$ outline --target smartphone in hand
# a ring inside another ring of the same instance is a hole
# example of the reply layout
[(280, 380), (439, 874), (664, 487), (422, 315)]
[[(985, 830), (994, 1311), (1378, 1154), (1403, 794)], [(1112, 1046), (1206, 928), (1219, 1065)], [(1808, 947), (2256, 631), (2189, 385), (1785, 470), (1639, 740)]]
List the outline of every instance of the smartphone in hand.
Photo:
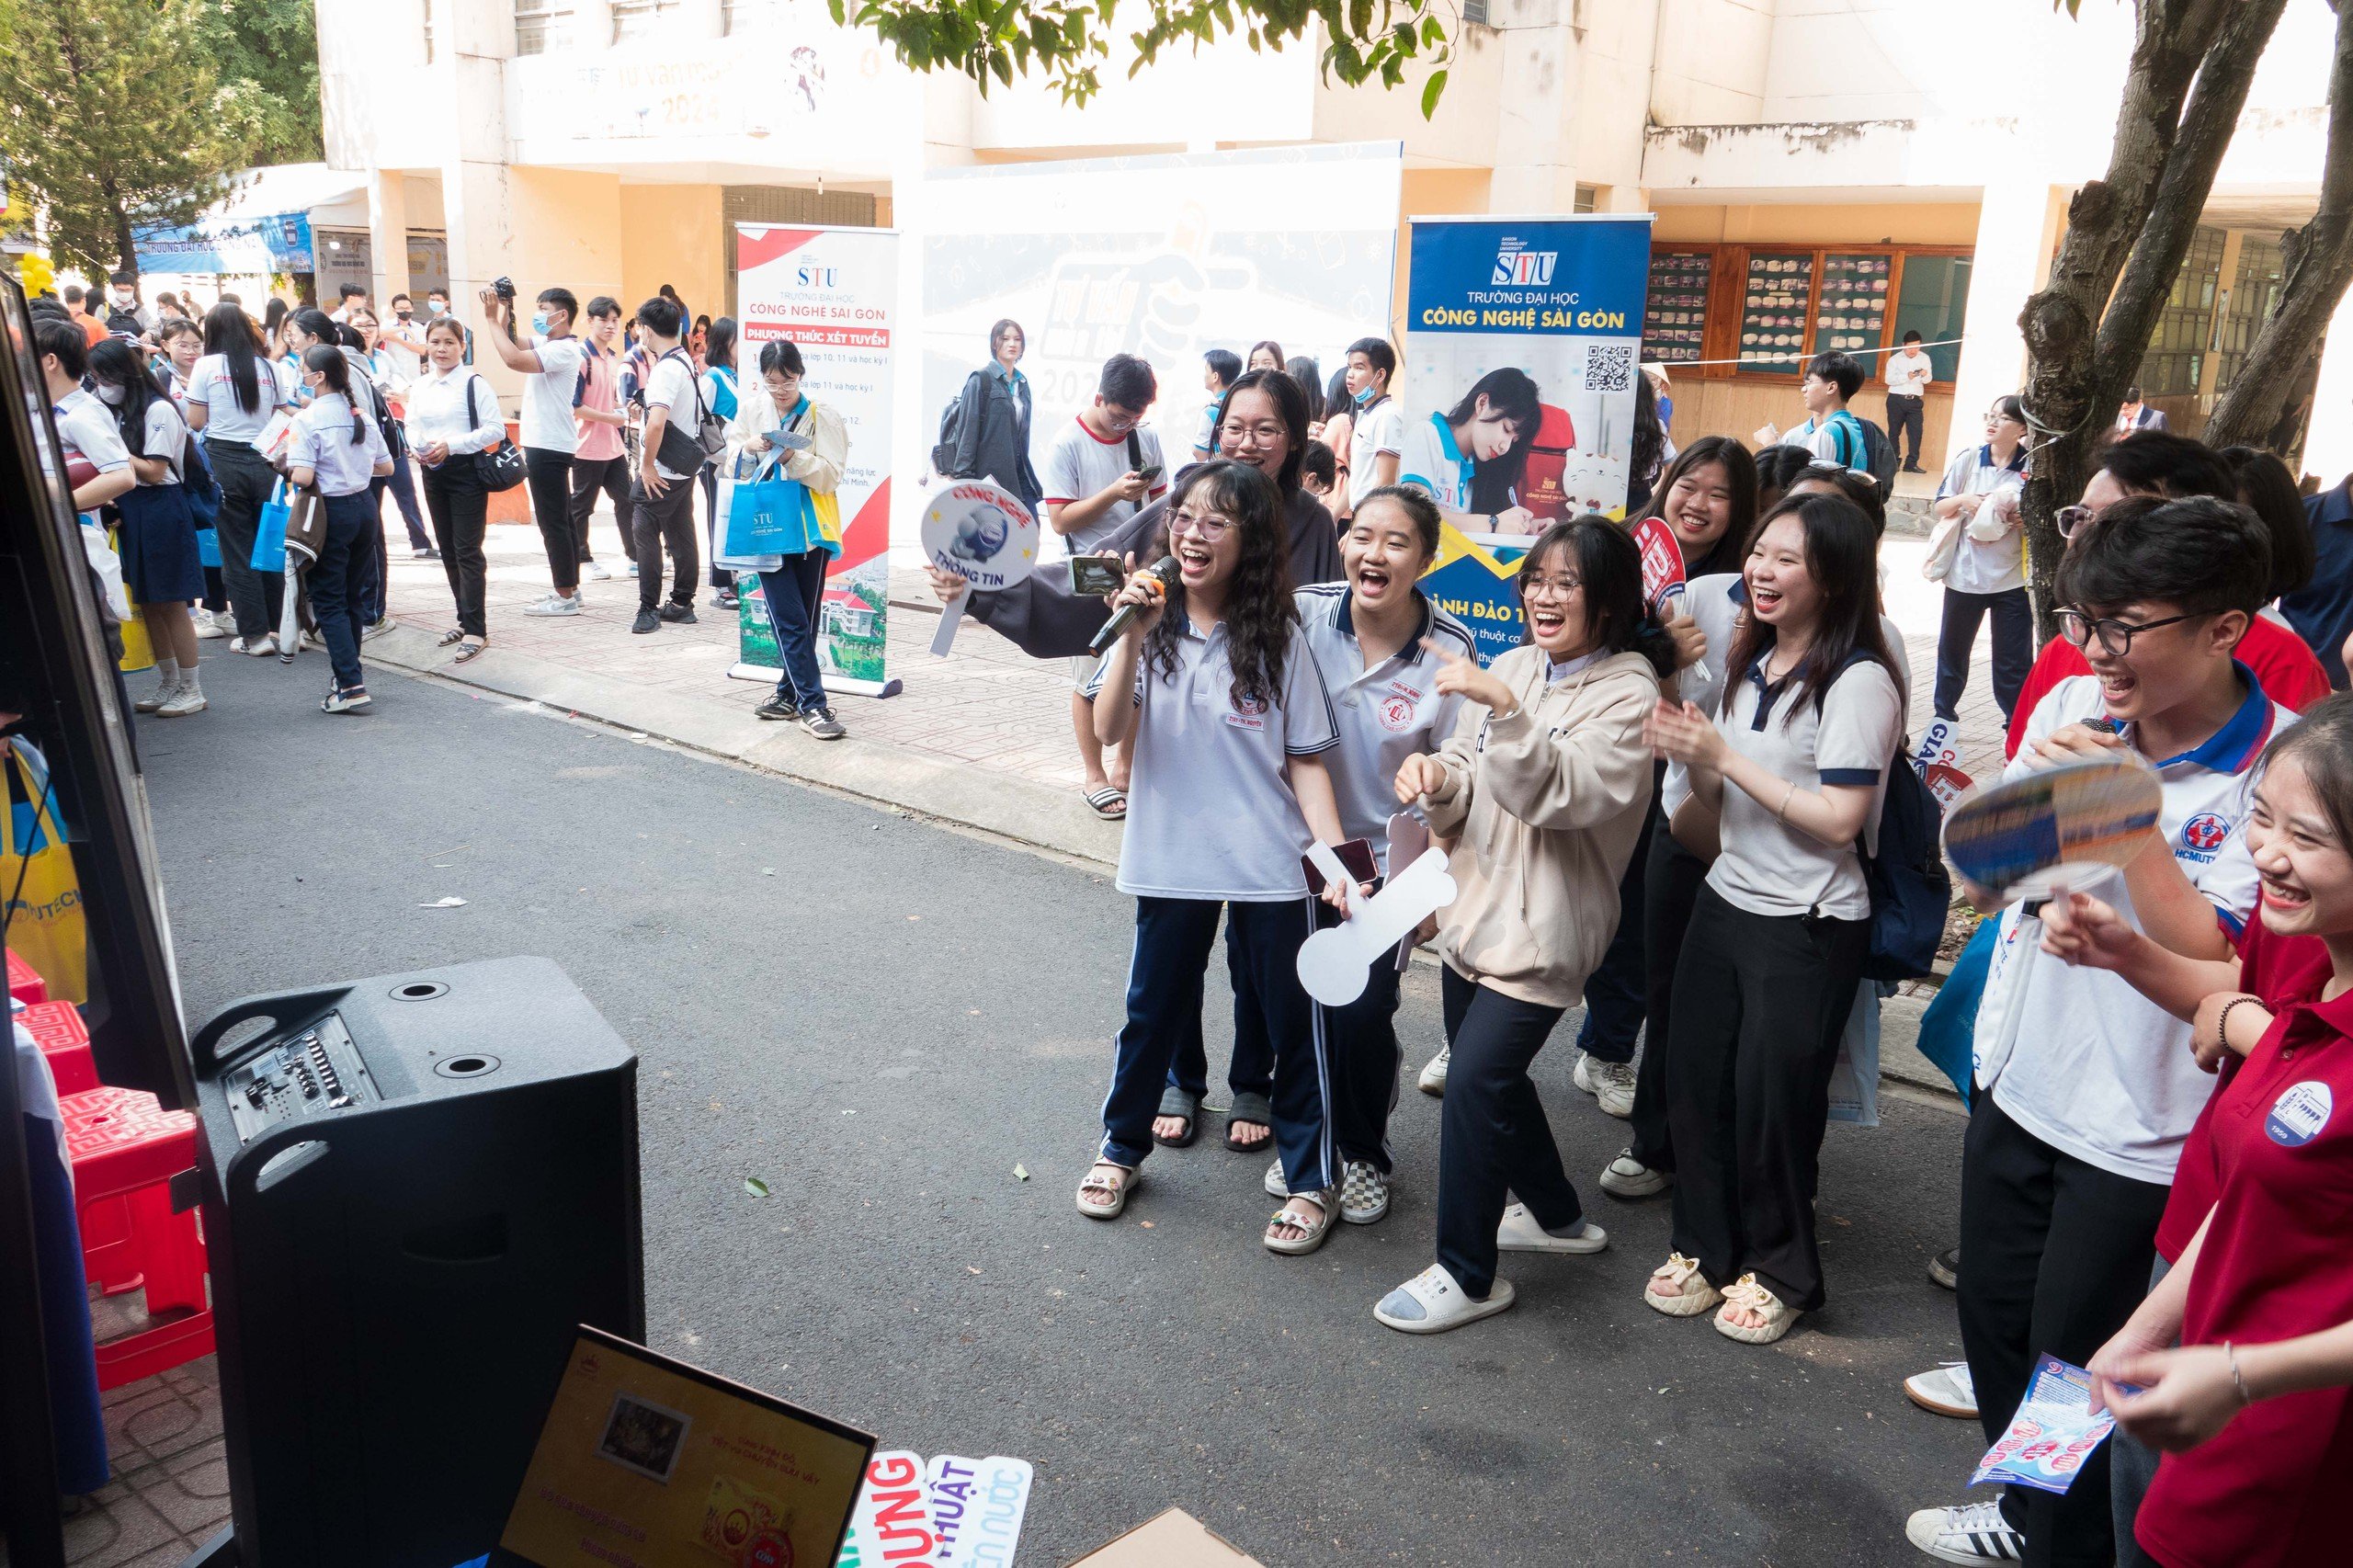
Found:
[(1074, 555), (1070, 560), (1074, 594), (1084, 597), (1107, 597), (1119, 593), (1128, 578), (1118, 558), (1108, 555)]

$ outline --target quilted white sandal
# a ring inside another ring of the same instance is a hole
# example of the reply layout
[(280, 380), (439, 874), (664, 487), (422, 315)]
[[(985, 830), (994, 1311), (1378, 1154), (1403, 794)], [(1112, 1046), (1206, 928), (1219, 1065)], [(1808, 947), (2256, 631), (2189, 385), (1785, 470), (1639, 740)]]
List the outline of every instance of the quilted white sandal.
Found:
[(1097, 1220), (1115, 1220), (1122, 1214), (1129, 1198), (1141, 1181), (1141, 1170), (1122, 1167), (1108, 1162), (1098, 1162), (1083, 1180), (1076, 1196), (1076, 1206), (1081, 1213)]
[(1444, 1266), (1436, 1264), (1392, 1291), (1375, 1307), (1376, 1321), (1401, 1332), (1421, 1335), (1441, 1333), (1500, 1312), (1513, 1306), (1517, 1293), (1508, 1279), (1495, 1278), (1486, 1301), (1469, 1299)]
[[(1784, 1335), (1802, 1312), (1790, 1307), (1750, 1273), (1744, 1276), (1723, 1292), (1723, 1303), (1713, 1322), (1718, 1332), (1733, 1340), (1753, 1345), (1771, 1344)], [(1764, 1321), (1757, 1326), (1743, 1326), (1731, 1322), (1727, 1314), (1737, 1309), (1745, 1309), (1760, 1316)]]
[(1654, 1310), (1674, 1318), (1698, 1315), (1716, 1308), (1724, 1299), (1723, 1293), (1711, 1285), (1699, 1271), (1699, 1262), (1675, 1252), (1666, 1264), (1653, 1272), (1644, 1292), (1645, 1302)]

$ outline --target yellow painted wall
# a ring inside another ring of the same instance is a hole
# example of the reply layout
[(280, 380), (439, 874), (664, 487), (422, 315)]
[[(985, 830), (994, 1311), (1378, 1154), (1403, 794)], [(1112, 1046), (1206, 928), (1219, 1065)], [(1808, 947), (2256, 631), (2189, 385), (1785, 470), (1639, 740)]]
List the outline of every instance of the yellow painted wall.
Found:
[(554, 284), (569, 288), (582, 301), (620, 291), (624, 271), (621, 186), (614, 176), (517, 165), (507, 171), (507, 191), (511, 218), (510, 251), (505, 269), (517, 284), (519, 297), (526, 301), (540, 289)]
[(1748, 206), (1700, 206), (1662, 205), (1657, 208), (1653, 238), (1659, 243), (1785, 244), (1814, 245), (1893, 244), (1974, 245), (1978, 237), (1979, 210), (1975, 203), (1858, 203), (1843, 204)]
[(1408, 219), (1414, 216), (1479, 215), (1490, 210), (1491, 171), (1484, 168), (1407, 168), (1403, 170), (1392, 305), (1386, 333), (1392, 344), (1401, 344), (1406, 314), (1410, 263)]
[(722, 244), (721, 187), (716, 185), (624, 185), (620, 187), (620, 222), (624, 305), (631, 310), (669, 282), (695, 313), (717, 315), (724, 307), (725, 264)]

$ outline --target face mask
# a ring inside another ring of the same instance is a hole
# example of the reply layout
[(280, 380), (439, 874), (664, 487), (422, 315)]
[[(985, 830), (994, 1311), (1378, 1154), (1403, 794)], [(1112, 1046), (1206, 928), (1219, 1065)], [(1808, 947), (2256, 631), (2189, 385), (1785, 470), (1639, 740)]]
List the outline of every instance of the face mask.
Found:
[(96, 390), (96, 395), (103, 402), (110, 405), (120, 406), (127, 399), (127, 388), (107, 384), (99, 384)]
[(112, 298), (119, 307), (127, 309), (131, 306), (134, 297), (133, 292), (127, 289), (114, 290)]
[(404, 323), (409, 321), (412, 316), (412, 311), (407, 308), (403, 308), (396, 311), (396, 319)]
[(1353, 401), (1359, 405), (1370, 403), (1375, 394), (1375, 389), (1370, 385), (1354, 394)]
[(544, 335), (550, 330), (549, 318), (544, 312), (536, 312), (531, 319), (531, 326), (534, 334)]

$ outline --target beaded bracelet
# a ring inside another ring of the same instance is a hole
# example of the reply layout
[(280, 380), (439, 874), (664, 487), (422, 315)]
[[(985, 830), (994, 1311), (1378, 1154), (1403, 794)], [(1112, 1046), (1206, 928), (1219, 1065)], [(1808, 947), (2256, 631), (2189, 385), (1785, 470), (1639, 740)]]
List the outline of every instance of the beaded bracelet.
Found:
[(2241, 1005), (2259, 1004), (2260, 999), (2251, 995), (2238, 995), (2222, 1005), (2218, 1016), (2218, 1047), (2227, 1052), (2230, 1049), (2227, 1034), (2228, 1020), (2233, 1010)]

